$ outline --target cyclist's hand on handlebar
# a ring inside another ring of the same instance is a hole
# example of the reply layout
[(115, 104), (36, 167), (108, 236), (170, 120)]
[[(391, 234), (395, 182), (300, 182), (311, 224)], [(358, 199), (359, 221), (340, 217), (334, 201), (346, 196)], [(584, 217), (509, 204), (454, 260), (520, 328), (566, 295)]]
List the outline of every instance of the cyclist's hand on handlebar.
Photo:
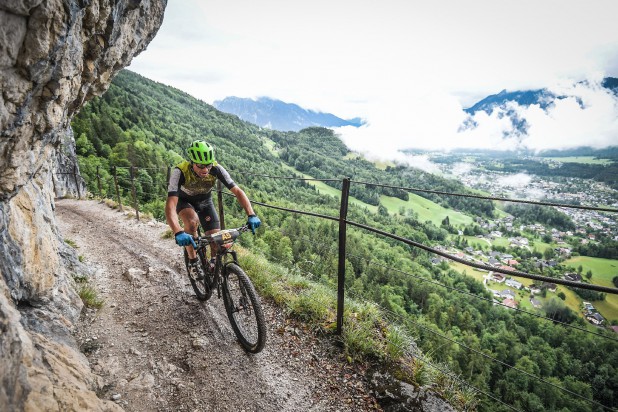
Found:
[(248, 216), (247, 226), (251, 229), (252, 233), (255, 234), (255, 229), (259, 228), (261, 221), (256, 215), (252, 215)]
[(175, 234), (175, 238), (177, 245), (182, 246), (187, 246), (191, 245), (195, 248), (197, 248), (197, 246), (192, 236), (188, 234), (183, 231), (181, 231)]

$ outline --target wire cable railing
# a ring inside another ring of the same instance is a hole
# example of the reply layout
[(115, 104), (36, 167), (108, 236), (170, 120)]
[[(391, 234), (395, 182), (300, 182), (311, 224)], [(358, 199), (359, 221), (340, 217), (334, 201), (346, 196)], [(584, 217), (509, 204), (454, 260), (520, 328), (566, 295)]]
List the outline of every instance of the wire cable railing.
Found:
[(336, 179), (330, 178), (326, 179), (314, 178), (309, 178), (294, 176), (290, 177), (280, 176), (275, 176), (262, 174), (258, 174), (250, 172), (238, 171), (237, 169), (236, 173), (253, 176), (260, 177), (276, 179), (289, 180), (313, 181), (328, 182), (341, 182), (341, 179)]
[(537, 275), (515, 270), (508, 270), (491, 266), (468, 261), (468, 260), (451, 255), (433, 247), (427, 246), (415, 241), (398, 236), (388, 232), (359, 223), (351, 221), (346, 221), (347, 224), (361, 228), (402, 242), (441, 256), (454, 261), (473, 267), (484, 270), (496, 272), (519, 277), (551, 283), (561, 284), (567, 286), (614, 294), (618, 294), (618, 288), (614, 288), (598, 285), (584, 283), (562, 279), (558, 279), (545, 276)]
[(418, 327), (453, 344), (457, 345), (486, 359), (510, 369), (514, 370), (521, 374), (566, 393), (580, 399), (610, 411), (615, 410), (592, 399), (587, 398), (579, 394), (552, 382), (546, 380), (541, 377), (514, 366), (488, 355), (461, 342), (459, 342), (424, 325), (410, 317), (404, 317), (388, 309), (376, 304), (382, 311), (398, 319), (400, 323), (407, 324), (413, 324)]
[[(519, 411), (518, 409), (497, 398), (491, 394), (458, 377), (455, 373), (439, 368), (428, 361), (426, 356), (419, 351), (415, 351), (413, 353), (406, 347), (399, 345), (395, 345), (401, 350), (405, 351), (405, 353), (414, 358), (418, 358), (431, 367), (437, 370), (450, 378), (455, 379), (458, 383), (470, 388), (476, 392), (481, 394), (492, 400), (501, 404), (514, 411)], [(397, 319), (394, 323), (401, 325), (410, 325), (411, 320), (404, 318), (400, 315), (381, 306), (377, 303), (373, 302), (374, 305), (379, 308), (381, 312), (387, 315), (392, 322), (393, 318)], [(357, 300), (364, 301), (365, 298), (349, 291), (348, 291), (347, 295)], [(443, 335), (439, 334), (437, 335), (441, 336)]]
[(601, 211), (617, 213), (618, 209), (605, 207), (578, 205), (557, 203), (551, 202), (535, 201), (519, 199), (496, 197), (471, 194), (449, 192), (426, 189), (390, 185), (377, 183), (351, 180), (351, 183), (402, 190), (407, 191), (427, 193), (451, 196), (471, 198), (507, 202), (530, 204), (534, 205), (551, 206), (566, 208), (579, 209), (597, 211)]
[[(522, 313), (549, 321), (571, 329), (575, 329), (585, 333), (592, 334), (609, 340), (618, 342), (618, 338), (603, 334), (557, 320), (518, 308), (509, 306), (495, 300), (486, 298), (473, 293), (450, 286), (444, 284), (434, 280), (425, 278), (405, 271), (378, 263), (373, 260), (369, 260), (367, 263), (375, 266), (394, 271), (403, 275), (415, 278), (424, 283), (430, 283), (471, 297), (476, 299), (485, 301), (494, 305), (498, 305), (513, 311), (520, 313)], [(365, 258), (347, 252), (347, 256), (357, 257), (357, 259), (368, 260)]]

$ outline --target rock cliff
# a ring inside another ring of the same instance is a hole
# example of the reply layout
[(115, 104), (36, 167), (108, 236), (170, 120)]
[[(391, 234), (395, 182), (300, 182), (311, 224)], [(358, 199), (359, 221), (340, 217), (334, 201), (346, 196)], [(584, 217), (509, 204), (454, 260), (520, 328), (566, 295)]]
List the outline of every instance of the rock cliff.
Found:
[(166, 0), (1, 0), (0, 6), (0, 335), (0, 411), (77, 410), (102, 411), (120, 409), (117, 405), (96, 397), (97, 383), (86, 360), (76, 347), (70, 331), (81, 310), (81, 301), (74, 290), (72, 277), (79, 269), (74, 253), (66, 247), (57, 230), (53, 211), (55, 196), (82, 190), (83, 183), (64, 174), (67, 167), (71, 172), (75, 162), (70, 122), (73, 115), (91, 98), (104, 93), (115, 73), (130, 63), (131, 59), (149, 44), (162, 22)]

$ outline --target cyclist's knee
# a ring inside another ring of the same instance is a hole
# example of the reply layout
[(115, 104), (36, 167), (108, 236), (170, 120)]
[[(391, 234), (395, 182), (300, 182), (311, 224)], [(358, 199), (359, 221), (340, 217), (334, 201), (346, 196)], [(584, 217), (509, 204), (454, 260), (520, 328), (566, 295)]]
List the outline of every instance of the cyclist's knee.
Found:
[(197, 229), (199, 225), (199, 219), (195, 218), (197, 219), (187, 218), (189, 219), (183, 219), (184, 228), (185, 232), (193, 234), (197, 233)]

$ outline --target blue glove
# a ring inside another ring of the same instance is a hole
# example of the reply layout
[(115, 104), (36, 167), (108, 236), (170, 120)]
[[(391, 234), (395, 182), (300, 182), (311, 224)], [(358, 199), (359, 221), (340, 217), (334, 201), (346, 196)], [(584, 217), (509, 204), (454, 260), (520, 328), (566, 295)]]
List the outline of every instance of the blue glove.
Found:
[(192, 236), (188, 234), (183, 231), (181, 231), (175, 234), (175, 238), (177, 245), (182, 246), (188, 246), (192, 244), (195, 249), (197, 246)]
[(256, 215), (249, 215), (248, 218), (247, 224), (248, 226), (251, 230), (254, 235), (255, 233), (255, 229), (259, 228), (261, 221)]

